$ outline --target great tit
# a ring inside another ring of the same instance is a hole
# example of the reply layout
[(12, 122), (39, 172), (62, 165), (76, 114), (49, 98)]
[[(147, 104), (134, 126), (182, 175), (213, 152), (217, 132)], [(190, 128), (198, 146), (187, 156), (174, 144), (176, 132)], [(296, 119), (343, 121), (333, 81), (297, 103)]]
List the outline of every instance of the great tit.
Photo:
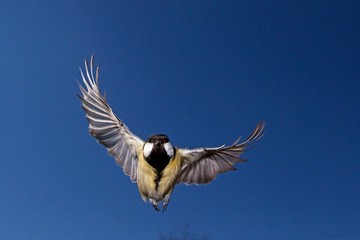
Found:
[(146, 142), (131, 132), (127, 126), (116, 116), (107, 102), (105, 96), (100, 93), (98, 84), (99, 70), (99, 66), (97, 66), (95, 76), (93, 71), (94, 59), (92, 55), (89, 65), (85, 58), (85, 74), (80, 70), (81, 75), (85, 88), (79, 83), (82, 96), (78, 94), (79, 96), (89, 124), (89, 131), (92, 136), (96, 138), (98, 142), (105, 146), (110, 154), (115, 158), (117, 164), (123, 168), (125, 174), (129, 176), (132, 182), (137, 182), (139, 192), (142, 198), (145, 202), (149, 200), (155, 210), (159, 211), (158, 203), (163, 202), (162, 210), (165, 211), (168, 205), (171, 195), (176, 184), (182, 183), (189, 184), (205, 184), (210, 182), (216, 178), (217, 174), (225, 172), (229, 170), (235, 170), (234, 164), (245, 161), (239, 157), (249, 145), (253, 143), (263, 135), (264, 126), (264, 122), (259, 122), (252, 134), (244, 141), (240, 143), (240, 138), (230, 146), (223, 146), (212, 148), (203, 148), (187, 149), (175, 147), (171, 144), (169, 137), (163, 134), (157, 134), (150, 136)]

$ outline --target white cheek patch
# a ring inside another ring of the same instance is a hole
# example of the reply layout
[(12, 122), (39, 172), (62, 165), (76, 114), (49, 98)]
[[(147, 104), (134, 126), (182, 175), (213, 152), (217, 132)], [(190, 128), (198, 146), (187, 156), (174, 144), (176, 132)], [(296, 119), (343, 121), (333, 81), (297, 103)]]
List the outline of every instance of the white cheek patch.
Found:
[(168, 156), (171, 158), (174, 156), (174, 151), (173, 147), (170, 142), (168, 142), (164, 144), (164, 147), (166, 151)]
[(151, 143), (146, 143), (144, 146), (143, 151), (144, 157), (147, 158), (150, 154), (153, 148), (153, 145), (155, 144)]

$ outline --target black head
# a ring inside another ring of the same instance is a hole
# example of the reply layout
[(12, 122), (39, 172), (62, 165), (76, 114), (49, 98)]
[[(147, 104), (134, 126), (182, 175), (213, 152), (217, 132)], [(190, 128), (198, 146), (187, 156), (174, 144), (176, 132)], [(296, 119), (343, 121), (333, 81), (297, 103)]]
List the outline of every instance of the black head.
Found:
[(147, 141), (147, 143), (153, 143), (155, 147), (160, 147), (166, 143), (169, 143), (169, 139), (167, 135), (163, 134), (157, 134), (150, 136)]
[(152, 166), (159, 171), (162, 171), (166, 166), (174, 155), (174, 148), (171, 144), (169, 140), (168, 136), (167, 136), (163, 134), (156, 134), (151, 136), (150, 136), (147, 141), (144, 145), (143, 152), (145, 160)]

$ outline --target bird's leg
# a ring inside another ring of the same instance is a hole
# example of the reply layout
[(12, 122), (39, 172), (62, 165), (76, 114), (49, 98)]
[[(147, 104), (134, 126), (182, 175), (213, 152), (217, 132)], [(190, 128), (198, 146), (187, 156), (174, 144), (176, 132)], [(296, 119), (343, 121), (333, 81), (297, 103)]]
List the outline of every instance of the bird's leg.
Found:
[(149, 198), (149, 200), (152, 205), (156, 211), (160, 211), (159, 206), (158, 208), (158, 203), (153, 199)]
[(171, 194), (167, 194), (164, 199), (163, 203), (163, 207), (162, 212), (165, 212), (169, 203)]

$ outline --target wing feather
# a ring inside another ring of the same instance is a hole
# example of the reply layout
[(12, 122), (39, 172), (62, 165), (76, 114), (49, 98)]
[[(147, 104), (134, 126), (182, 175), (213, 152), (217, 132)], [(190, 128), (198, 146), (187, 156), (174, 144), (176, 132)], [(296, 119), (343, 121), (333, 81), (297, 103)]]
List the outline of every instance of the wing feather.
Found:
[(231, 145), (227, 146), (224, 145), (220, 147), (214, 148), (181, 149), (177, 149), (183, 160), (183, 164), (180, 175), (177, 180), (177, 183), (195, 184), (205, 184), (210, 182), (216, 178), (217, 174), (236, 169), (233, 164), (246, 161), (238, 157), (253, 143), (263, 136), (265, 124), (260, 122), (250, 136), (243, 142), (240, 142), (240, 138)]
[(116, 162), (123, 168), (125, 174), (129, 176), (132, 181), (136, 183), (137, 177), (137, 151), (144, 143), (142, 139), (132, 133), (127, 127), (113, 112), (106, 100), (105, 96), (100, 93), (98, 84), (99, 66), (96, 68), (95, 79), (94, 76), (94, 56), (92, 56), (89, 65), (86, 59), (85, 62), (85, 75), (80, 68), (81, 75), (85, 88), (80, 83), (79, 86), (82, 96), (78, 95), (82, 103), (82, 107), (86, 113), (86, 117), (89, 123), (89, 133), (98, 140), (98, 142), (105, 146), (110, 154), (114, 157)]

